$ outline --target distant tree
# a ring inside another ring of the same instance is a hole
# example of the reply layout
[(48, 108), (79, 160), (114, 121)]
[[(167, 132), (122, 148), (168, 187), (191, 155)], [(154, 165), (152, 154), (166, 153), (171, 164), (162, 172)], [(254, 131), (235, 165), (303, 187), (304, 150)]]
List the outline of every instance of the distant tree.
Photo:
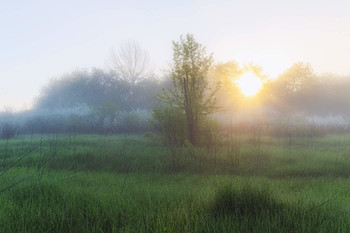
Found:
[(314, 97), (318, 101), (314, 101), (313, 105), (318, 114), (321, 115), (337, 114), (345, 116), (350, 116), (350, 109), (344, 106), (350, 106), (350, 76), (338, 76), (333, 74), (324, 74), (319, 77), (319, 82), (318, 89), (314, 91)]
[(76, 71), (59, 78), (53, 80), (46, 86), (42, 89), (41, 94), (38, 99), (36, 105), (37, 108), (52, 108), (50, 109), (73, 107), (80, 104), (95, 105), (110, 101), (109, 95), (113, 90), (116, 85), (115, 81), (111, 75), (99, 69), (92, 69), (91, 71), (83, 70)]
[(116, 105), (120, 111), (147, 110), (151, 111), (155, 105), (156, 102), (154, 98), (161, 90), (162, 83), (158, 80), (152, 78), (148, 78), (138, 82), (133, 87), (129, 82), (122, 79), (115, 78), (115, 74), (99, 69), (94, 68), (90, 70), (82, 70), (76, 71), (59, 78), (50, 81), (47, 86), (43, 87), (35, 106), (36, 109), (52, 109), (73, 108), (82, 105), (86, 105), (93, 108), (98, 105), (103, 105), (107, 103), (111, 103)]
[(278, 84), (281, 91), (286, 95), (295, 95), (299, 94), (307, 89), (315, 80), (316, 76), (310, 64), (308, 63), (299, 62), (294, 64), (291, 67), (281, 74), (278, 78), (277, 84)]
[(98, 125), (102, 126), (102, 127), (105, 131), (109, 130), (107, 131), (115, 132), (114, 125), (116, 117), (117, 117), (118, 107), (117, 105), (112, 103), (106, 102), (106, 103), (92, 107), (93, 111), (93, 117), (97, 119)]
[(112, 50), (110, 60), (109, 58), (108, 65), (109, 69), (117, 74), (119, 78), (123, 79), (129, 83), (133, 86), (137, 83), (145, 79), (146, 74), (150, 64), (150, 59), (148, 54), (140, 45), (133, 41), (128, 41), (120, 46), (118, 50)]
[(317, 90), (317, 77), (309, 63), (298, 62), (294, 64), (280, 75), (277, 78), (277, 79), (270, 83), (269, 88), (270, 93), (272, 102), (271, 103), (276, 110), (281, 111), (286, 113), (290, 112), (308, 110), (308, 106), (312, 106), (314, 99), (315, 90)]
[(161, 92), (161, 87), (162, 83), (155, 79), (143, 79), (145, 80), (141, 81), (134, 86), (133, 91), (132, 100), (131, 98), (130, 105), (131, 109), (135, 110), (140, 109), (146, 109), (150, 110), (154, 108), (156, 105), (156, 100), (153, 98), (156, 96)]
[(211, 78), (211, 83), (210, 85), (214, 87), (218, 81), (221, 85), (221, 87), (216, 94), (217, 102), (220, 106), (222, 106), (224, 110), (235, 109), (236, 111), (237, 103), (239, 100), (239, 94), (241, 93), (239, 88), (236, 84), (239, 77), (242, 73), (242, 69), (238, 63), (234, 61), (230, 61), (225, 63), (219, 63), (213, 66), (209, 74)]
[(9, 121), (5, 122), (1, 122), (0, 125), (0, 139), (3, 139), (7, 141), (12, 138), (15, 137), (18, 131), (18, 127), (13, 123)]
[(200, 121), (206, 118), (210, 114), (215, 112), (218, 108), (216, 104), (215, 94), (218, 89), (218, 85), (214, 88), (209, 87), (208, 72), (213, 62), (213, 59), (211, 55), (207, 56), (205, 47), (198, 43), (191, 34), (187, 34), (185, 38), (181, 36), (179, 42), (173, 42), (173, 63), (171, 69), (171, 75), (173, 87), (172, 89), (164, 90), (162, 94), (158, 96), (158, 98), (165, 108), (175, 108), (182, 111), (166, 111), (169, 112), (175, 112), (184, 114), (186, 120), (189, 142), (195, 145), (198, 144)]
[(253, 63), (248, 63), (241, 65), (234, 61), (230, 61), (225, 63), (218, 63), (211, 69), (210, 74), (212, 86), (214, 86), (216, 82), (220, 82), (221, 86), (220, 90), (216, 94), (217, 102), (228, 115), (232, 116), (232, 112), (237, 113), (242, 110), (246, 111), (247, 109), (251, 109), (258, 106), (254, 104), (258, 99), (260, 104), (265, 101), (266, 97), (265, 90), (265, 85), (263, 85), (260, 91), (254, 98), (250, 97), (248, 98), (244, 95), (239, 86), (239, 81), (242, 75), (246, 73), (252, 73), (261, 79), (265, 84), (267, 81), (267, 77), (264, 73), (261, 67)]

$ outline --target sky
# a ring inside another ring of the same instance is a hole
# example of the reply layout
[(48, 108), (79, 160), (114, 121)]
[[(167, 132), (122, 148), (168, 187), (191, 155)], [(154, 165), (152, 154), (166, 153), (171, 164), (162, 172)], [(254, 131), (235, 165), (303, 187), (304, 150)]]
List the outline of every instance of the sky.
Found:
[(133, 40), (139, 43), (150, 55), (153, 67), (157, 71), (168, 68), (172, 55), (172, 40), (179, 40), (180, 35), (193, 34), (196, 40), (206, 46), (208, 52), (213, 53), (216, 62), (225, 62), (234, 60), (240, 63), (253, 62), (261, 66), (270, 77), (275, 77), (297, 61), (309, 62), (317, 73), (330, 72), (342, 75), (350, 74), (350, 0), (263, 0), (194, 0), (130, 0), (126, 1), (110, 0), (85, 0), (33, 1), (0, 0), (0, 110), (11, 108), (15, 110), (30, 108), (40, 93), (41, 88), (51, 80), (78, 69), (97, 67), (104, 69), (112, 48), (118, 48), (124, 41)]

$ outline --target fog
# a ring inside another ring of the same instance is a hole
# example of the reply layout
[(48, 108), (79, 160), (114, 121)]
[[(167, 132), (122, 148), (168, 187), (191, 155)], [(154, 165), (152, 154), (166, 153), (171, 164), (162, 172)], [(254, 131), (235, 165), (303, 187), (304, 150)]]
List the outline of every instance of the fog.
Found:
[[(22, 134), (45, 132), (56, 132), (65, 133), (70, 132), (74, 129), (77, 133), (139, 133), (156, 130), (152, 116), (153, 109), (159, 105), (157, 98), (162, 90), (172, 88), (171, 80), (168, 72), (158, 75), (153, 73), (148, 61), (140, 61), (136, 59), (130, 63), (124, 63), (120, 60), (132, 61), (125, 53), (121, 57), (114, 51), (109, 61), (115, 65), (108, 68), (98, 68), (77, 70), (50, 81), (46, 85), (41, 87), (41, 92), (31, 109), (17, 112), (8, 109), (0, 113), (0, 123), (5, 132), (10, 125), (15, 129), (13, 133)], [(269, 78), (264, 72), (263, 68), (256, 64), (240, 64), (234, 61), (223, 63), (215, 63), (210, 70), (209, 75), (211, 85), (219, 83), (221, 87), (216, 94), (216, 102), (219, 108), (211, 117), (223, 125), (228, 124), (267, 124), (271, 126), (279, 126), (283, 121), (285, 125), (312, 125), (331, 128), (342, 131), (350, 130), (349, 124), (350, 88), (350, 76), (342, 76), (329, 73), (317, 74), (309, 63), (298, 62), (288, 68), (276, 78)], [(246, 72), (251, 72), (263, 81), (262, 87), (255, 96), (246, 96), (242, 91), (236, 81)], [(141, 54), (139, 59), (150, 59), (143, 48), (133, 42), (128, 55), (135, 53)]]
[(276, 1), (180, 0), (176, 1), (142, 0), (60, 1), (14, 1), (3, 1), (0, 6), (1, 43), (0, 48), (0, 232), (350, 232), (350, 58), (350, 0)]
[(240, 63), (254, 62), (260, 65), (269, 76), (276, 77), (295, 62), (301, 61), (310, 62), (317, 72), (331, 72), (338, 75), (349, 74), (348, 52), (349, 2), (344, 0), (330, 1), (292, 1), (282, 2), (271, 0), (262, 3), (256, 0), (246, 1), (184, 1), (170, 2), (151, 1), (146, 3), (142, 1), (106, 1), (102, 4), (96, 2), (74, 1), (62, 1), (55, 3), (47, 3), (39, 1), (34, 4), (27, 2), (7, 1), (2, 4), (0, 10), (0, 20), (3, 31), (0, 47), (0, 110), (9, 107), (18, 110), (31, 108), (42, 87), (53, 77), (59, 78), (64, 74), (81, 68), (104, 67), (112, 48), (118, 49), (119, 45), (130, 39), (138, 41), (149, 52), (156, 74), (167, 68), (172, 58), (172, 48), (171, 41), (177, 39), (179, 35), (190, 32), (213, 53), (217, 62), (234, 60)]

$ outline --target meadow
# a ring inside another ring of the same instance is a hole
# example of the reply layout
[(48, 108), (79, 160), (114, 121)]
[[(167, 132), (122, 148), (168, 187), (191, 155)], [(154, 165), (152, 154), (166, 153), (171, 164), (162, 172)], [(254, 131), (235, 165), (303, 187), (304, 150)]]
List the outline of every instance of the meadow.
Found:
[(229, 144), (223, 140), (218, 146), (206, 147), (165, 147), (154, 133), (148, 133), (141, 135), (61, 135), (55, 134), (20, 136), (6, 141), (0, 140), (0, 232), (261, 232), (350, 232), (350, 134), (329, 134), (315, 137), (290, 137), (262, 136), (258, 138), (246, 134), (232, 137)]

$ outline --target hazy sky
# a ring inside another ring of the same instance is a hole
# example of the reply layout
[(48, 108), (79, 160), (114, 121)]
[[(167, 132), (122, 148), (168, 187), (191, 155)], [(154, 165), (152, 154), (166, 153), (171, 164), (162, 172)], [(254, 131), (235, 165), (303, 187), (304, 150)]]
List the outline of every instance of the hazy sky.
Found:
[(350, 0), (303, 0), (284, 1), (280, 0), (244, 0), (237, 1), (213, 0), (197, 1), (183, 0), (163, 1), (141, 0), (135, 1), (129, 0), (93, 1), (89, 0), (31, 1), (0, 0), (0, 110), (6, 106), (13, 106), (17, 109), (30, 106), (43, 85), (47, 84), (50, 79), (80, 68), (98, 67), (103, 68), (112, 48), (116, 48), (124, 41), (131, 39), (136, 41), (150, 53), (154, 67), (159, 68), (166, 67), (172, 56), (171, 40), (178, 40), (181, 34), (192, 33), (198, 41), (206, 46), (209, 52), (213, 52), (216, 61), (224, 61), (235, 60), (239, 62), (254, 62), (262, 66), (270, 76), (275, 76), (295, 62), (300, 61), (310, 62), (316, 72), (331, 72), (339, 74), (350, 74)]

